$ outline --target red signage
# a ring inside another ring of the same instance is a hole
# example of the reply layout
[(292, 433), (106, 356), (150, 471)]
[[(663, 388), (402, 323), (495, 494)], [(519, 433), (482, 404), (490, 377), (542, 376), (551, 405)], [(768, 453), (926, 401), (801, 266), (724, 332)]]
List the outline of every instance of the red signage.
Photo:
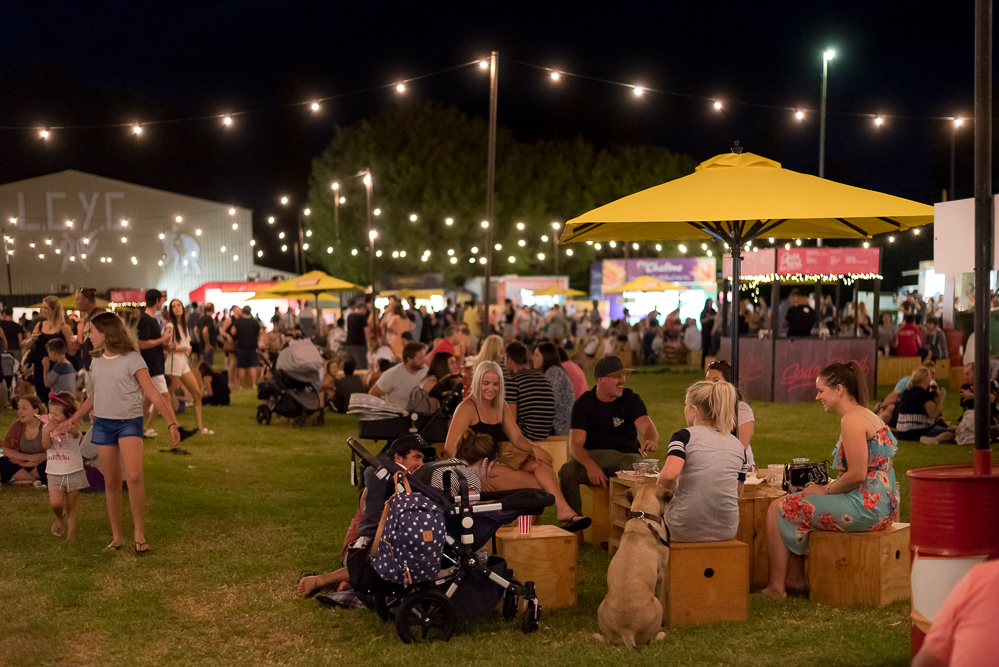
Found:
[[(145, 303), (145, 290), (133, 289), (128, 290), (110, 290), (110, 299), (112, 303)], [(166, 293), (161, 290), (165, 298)]]
[[(880, 274), (880, 250), (876, 248), (794, 248), (789, 249), (781, 248), (777, 249), (777, 275), (845, 275)], [(758, 252), (744, 254), (740, 271), (741, 276), (770, 275), (774, 273), (773, 249), (765, 249)], [(732, 274), (732, 264), (731, 255), (725, 255), (723, 262), (723, 276), (729, 278)]]

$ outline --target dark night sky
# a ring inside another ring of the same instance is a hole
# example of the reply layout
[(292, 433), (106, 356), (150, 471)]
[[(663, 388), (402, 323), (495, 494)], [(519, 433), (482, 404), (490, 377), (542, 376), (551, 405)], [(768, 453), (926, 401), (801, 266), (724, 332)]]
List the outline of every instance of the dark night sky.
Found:
[[(96, 124), (195, 116), (247, 109), (264, 109), (223, 132), (215, 121), (153, 126), (138, 141), (121, 129), (62, 130), (45, 144), (28, 131), (0, 131), (0, 183), (70, 168), (254, 208), (257, 218), (266, 216), (280, 192), (304, 192), (311, 162), (330, 141), (335, 124), (348, 125), (398, 101), (389, 89), (346, 97), (324, 105), (321, 114), (275, 107), (326, 95), (346, 93), (470, 61), (494, 49), (500, 52), (499, 121), (523, 140), (582, 136), (598, 145), (652, 143), (690, 154), (698, 162), (729, 149), (733, 141), (798, 171), (816, 173), (818, 157), (818, 114), (799, 124), (788, 112), (733, 104), (739, 102), (818, 109), (822, 50), (832, 46), (839, 54), (830, 65), (826, 176), (932, 204), (949, 182), (950, 123), (928, 117), (972, 114), (974, 4), (917, 2), (753, 3), (480, 3), (173, 2), (141, 7), (133, 3), (24, 2), (6, 6), (4, 39), (0, 41), (0, 126)], [(474, 67), (414, 83), (405, 94), (456, 105), (475, 116), (487, 116), (489, 78)], [(725, 101), (726, 111), (716, 114), (704, 100), (651, 94), (637, 99), (628, 89), (569, 77), (554, 86), (545, 74), (513, 60)], [(966, 129), (958, 140), (957, 196), (971, 196), (972, 133)], [(871, 121), (848, 113), (899, 114), (877, 130)]]

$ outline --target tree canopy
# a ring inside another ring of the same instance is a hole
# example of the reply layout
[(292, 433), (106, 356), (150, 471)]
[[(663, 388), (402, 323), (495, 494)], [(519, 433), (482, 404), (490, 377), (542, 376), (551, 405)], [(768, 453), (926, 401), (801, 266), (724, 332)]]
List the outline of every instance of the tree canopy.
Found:
[[(485, 219), (488, 129), (486, 121), (472, 118), (460, 110), (431, 103), (413, 104), (391, 107), (371, 119), (338, 129), (329, 147), (314, 162), (309, 186), (308, 259), (332, 275), (368, 285), (368, 240), (364, 185), (359, 172), (369, 168), (372, 176), (372, 208), (381, 210), (372, 223), (378, 233), (374, 248), (383, 252), (375, 261), (375, 275), (408, 275), (431, 272), (444, 273), (446, 286), (456, 286), (470, 277), (482, 275), (486, 233), (481, 224)], [(653, 146), (615, 146), (599, 150), (580, 137), (570, 141), (519, 142), (508, 129), (499, 127), (496, 146), (495, 217), (493, 228), (493, 274), (553, 275), (553, 222), (561, 223), (588, 210), (643, 189), (692, 173), (695, 165), (691, 157)], [(591, 260), (615, 255), (607, 248), (600, 252), (585, 244), (559, 246), (559, 274), (568, 275), (573, 286), (588, 289)], [(337, 259), (334, 217), (334, 195), (346, 199), (339, 209), (340, 263)], [(669, 256), (643, 244), (641, 254)], [(340, 183), (336, 195), (330, 186), (333, 182)]]

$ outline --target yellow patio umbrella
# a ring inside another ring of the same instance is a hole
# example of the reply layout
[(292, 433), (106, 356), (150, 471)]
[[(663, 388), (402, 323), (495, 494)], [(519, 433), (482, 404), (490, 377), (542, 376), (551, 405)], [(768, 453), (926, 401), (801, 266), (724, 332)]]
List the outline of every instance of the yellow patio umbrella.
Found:
[[(59, 300), (65, 310), (77, 310), (76, 306), (75, 295), (69, 295), (58, 298)], [(95, 298), (96, 307), (107, 309), (111, 304), (106, 300), (99, 298)], [(38, 309), (44, 304), (40, 303), (29, 306), (30, 309)]]
[(605, 290), (605, 293), (620, 293), (637, 291), (646, 292), (681, 291), (685, 288), (669, 282), (659, 280), (649, 276), (641, 276), (616, 288)]
[(586, 294), (586, 292), (569, 288), (563, 287), (559, 285), (551, 285), (543, 289), (531, 291), (533, 296), (549, 296), (554, 297), (559, 296), (563, 297), (572, 296), (582, 296)]
[[(854, 187), (785, 169), (777, 162), (742, 150), (737, 146), (730, 153), (719, 155), (700, 164), (693, 174), (641, 191), (590, 211), (567, 222), (559, 242), (715, 239), (730, 245), (733, 258), (732, 341), (738, 341), (738, 290), (742, 247), (759, 237), (799, 238), (866, 238), (883, 232), (901, 231), (933, 222), (933, 207), (894, 196)], [(738, 344), (732, 344), (732, 361), (736, 383), (738, 379)]]
[(252, 298), (278, 298), (301, 299), (310, 296), (315, 299), (317, 311), (320, 309), (320, 295), (324, 301), (341, 301), (334, 297), (328, 292), (363, 291), (364, 287), (333, 277), (321, 271), (312, 271), (298, 277), (280, 282), (262, 291), (273, 296), (268, 297), (261, 297), (259, 293)]
[[(256, 293), (247, 300), (297, 299), (302, 299), (301, 293), (296, 292), (280, 293), (267, 289)], [(321, 293), (317, 295), (320, 302), (339, 302), (339, 297), (328, 293)]]

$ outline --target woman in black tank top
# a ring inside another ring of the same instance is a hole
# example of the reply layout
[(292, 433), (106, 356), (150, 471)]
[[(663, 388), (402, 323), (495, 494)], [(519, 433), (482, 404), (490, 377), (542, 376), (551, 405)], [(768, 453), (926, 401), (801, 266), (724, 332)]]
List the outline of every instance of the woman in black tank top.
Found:
[(565, 522), (565, 529), (571, 531), (583, 530), (590, 525), (591, 519), (577, 514), (567, 503), (561, 492), (555, 472), (552, 467), (552, 457), (550, 453), (534, 444), (524, 436), (517, 425), (512, 412), (503, 399), (504, 385), (502, 371), (497, 363), (483, 360), (476, 368), (473, 378), (470, 396), (459, 405), (451, 422), (445, 444), (445, 451), (453, 458), (456, 454), (458, 441), (467, 430), (491, 436), (496, 447), (496, 459), (499, 455), (499, 443), (506, 440), (529, 457), (517, 468), (498, 463), (487, 465), (488, 473), (481, 479), (483, 491), (507, 490), (522, 488), (540, 488), (554, 496), (558, 519)]

